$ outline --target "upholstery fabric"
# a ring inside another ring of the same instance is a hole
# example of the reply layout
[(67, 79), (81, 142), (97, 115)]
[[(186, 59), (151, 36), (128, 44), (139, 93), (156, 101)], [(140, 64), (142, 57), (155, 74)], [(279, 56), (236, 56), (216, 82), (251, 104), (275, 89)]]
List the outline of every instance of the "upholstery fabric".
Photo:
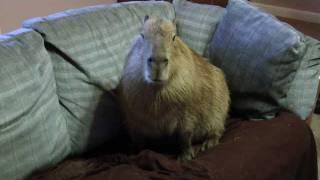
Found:
[(195, 3), (190, 2), (186, 0), (174, 0), (173, 3), (176, 14), (177, 33), (189, 47), (201, 55), (207, 56), (206, 50), (209, 43), (216, 29), (217, 24), (218, 24), (222, 17), (225, 13), (225, 8), (213, 5), (207, 5)]
[(220, 144), (200, 154), (193, 161), (180, 162), (175, 159), (174, 155), (169, 155), (149, 150), (144, 150), (138, 154), (132, 154), (128, 153), (129, 148), (126, 141), (118, 139), (113, 144), (114, 150), (110, 152), (110, 146), (106, 146), (93, 153), (87, 158), (68, 159), (55, 167), (33, 175), (30, 179), (35, 180), (77, 179), (96, 180), (100, 179), (107, 180), (153, 180), (157, 179), (162, 180), (262, 180), (270, 179), (275, 180), (317, 180), (317, 155), (315, 141), (310, 128), (297, 116), (291, 113), (280, 113), (280, 115), (272, 120), (255, 122), (242, 119), (230, 119), (231, 123), (226, 129), (225, 134), (221, 140)]
[(227, 12), (219, 24), (210, 45), (209, 53), (211, 62), (224, 70), (231, 92), (231, 102), (232, 111), (237, 115), (244, 115), (251, 118), (258, 119), (267, 119), (272, 117), (284, 107), (286, 108), (289, 102), (287, 97), (292, 83), (301, 62), (301, 59), (306, 50), (306, 45), (303, 37), (300, 36), (298, 32), (288, 25), (280, 22), (276, 18), (241, 0), (230, 0), (227, 8)]
[(0, 178), (4, 180), (19, 179), (23, 178), (35, 169), (42, 167), (47, 167), (55, 164), (60, 161), (70, 153), (70, 143), (65, 120), (61, 113), (61, 110), (56, 93), (56, 87), (53, 72), (53, 67), (48, 54), (45, 49), (43, 40), (39, 34), (33, 31), (25, 29), (20, 29), (9, 34), (0, 36), (0, 112), (1, 116), (0, 121)]
[(306, 119), (312, 112), (314, 108), (317, 95), (318, 86), (320, 73), (320, 42), (314, 38), (301, 34), (304, 38), (307, 47), (305, 55), (301, 59), (301, 63), (296, 75), (290, 87), (287, 98), (287, 103), (285, 106), (290, 110), (297, 113), (302, 119)]
[(120, 124), (115, 100), (110, 93), (111, 90), (117, 87), (121, 74), (125, 59), (135, 36), (139, 33), (145, 15), (154, 15), (173, 20), (175, 16), (174, 10), (171, 4), (167, 2), (129, 2), (117, 4), (96, 6), (89, 8), (70, 10), (41, 18), (36, 18), (25, 22), (23, 26), (35, 29), (42, 34), (47, 44), (53, 62), (58, 91), (58, 95), (63, 108), (63, 114), (67, 121), (67, 125), (71, 139), (73, 153), (80, 153), (95, 147), (109, 140), (117, 134), (119, 130)]

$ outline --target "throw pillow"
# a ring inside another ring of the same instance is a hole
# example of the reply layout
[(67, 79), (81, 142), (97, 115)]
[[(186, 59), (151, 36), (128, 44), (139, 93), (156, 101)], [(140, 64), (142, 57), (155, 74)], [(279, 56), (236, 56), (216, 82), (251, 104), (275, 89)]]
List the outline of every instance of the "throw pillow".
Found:
[(287, 97), (294, 78), (299, 67), (300, 67), (301, 59), (307, 49), (304, 40), (297, 31), (268, 14), (251, 5), (247, 1), (237, 0), (230, 0), (227, 8), (227, 13), (222, 19), (210, 44), (210, 60), (224, 71), (231, 90), (232, 110), (236, 115), (244, 115), (256, 119), (264, 119), (273, 117), (278, 112), (288, 103)]

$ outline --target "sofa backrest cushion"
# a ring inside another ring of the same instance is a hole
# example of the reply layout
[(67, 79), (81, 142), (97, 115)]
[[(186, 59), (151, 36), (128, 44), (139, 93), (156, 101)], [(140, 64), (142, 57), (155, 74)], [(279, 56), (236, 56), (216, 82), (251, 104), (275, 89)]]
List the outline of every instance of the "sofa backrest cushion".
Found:
[(297, 73), (292, 82), (289, 90), (287, 96), (287, 104), (284, 104), (286, 108), (296, 113), (304, 120), (313, 113), (313, 112), (317, 97), (318, 88), (320, 72), (320, 41), (313, 38), (300, 33), (301, 37), (303, 37), (305, 41), (306, 45), (306, 52), (301, 59), (300, 58), (301, 63), (297, 71)]
[(225, 8), (213, 5), (207, 5), (195, 3), (185, 0), (174, 0), (173, 3), (176, 14), (177, 33), (189, 47), (198, 53), (203, 56), (207, 56), (206, 50), (220, 20), (225, 13)]
[(247, 2), (242, 0), (230, 0), (227, 8), (227, 12), (219, 24), (210, 45), (210, 59), (212, 63), (223, 69), (226, 75), (231, 91), (232, 103), (231, 102), (232, 111), (239, 115), (245, 115), (251, 118), (262, 119), (271, 118), (284, 107), (288, 106), (288, 93), (294, 79), (297, 71), (300, 66), (301, 60), (306, 50), (306, 45), (303, 37), (300, 36), (298, 32), (291, 27), (279, 21), (273, 16), (261, 11)]
[(93, 148), (107, 141), (118, 133), (120, 124), (115, 101), (108, 91), (117, 87), (125, 60), (134, 38), (139, 32), (143, 22), (145, 15), (154, 15), (173, 20), (175, 16), (174, 10), (171, 4), (167, 2), (129, 2), (109, 5), (104, 5), (75, 10), (71, 10), (41, 18), (36, 18), (25, 22), (24, 27), (32, 28), (41, 33), (46, 41), (54, 67), (59, 99), (63, 107), (63, 112), (66, 119), (69, 132), (71, 136), (72, 148), (72, 153), (81, 153), (89, 148)]
[(20, 29), (9, 34), (0, 36), (0, 134), (0, 179), (22, 179), (32, 171), (39, 168), (47, 167), (56, 163), (68, 155), (70, 151), (70, 143), (65, 120), (61, 113), (61, 110), (56, 92), (56, 87), (53, 72), (53, 68), (50, 57), (45, 49), (43, 40), (39, 33), (25, 29)]

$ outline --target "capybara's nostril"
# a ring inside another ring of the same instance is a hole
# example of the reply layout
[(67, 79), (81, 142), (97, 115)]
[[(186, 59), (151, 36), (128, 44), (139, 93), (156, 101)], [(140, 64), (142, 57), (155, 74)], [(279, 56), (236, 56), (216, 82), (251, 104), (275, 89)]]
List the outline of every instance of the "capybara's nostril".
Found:
[(152, 63), (154, 60), (155, 59), (151, 57), (149, 58), (148, 59), (148, 63)]
[(165, 57), (163, 61), (164, 63), (165, 64), (167, 65), (168, 63), (168, 59), (166, 58)]

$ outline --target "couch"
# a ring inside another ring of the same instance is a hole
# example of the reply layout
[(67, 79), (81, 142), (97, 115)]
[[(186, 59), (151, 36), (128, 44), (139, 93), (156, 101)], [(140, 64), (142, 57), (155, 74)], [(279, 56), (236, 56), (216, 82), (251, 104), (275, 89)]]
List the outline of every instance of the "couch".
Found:
[[(105, 5), (69, 10), (44, 17), (38, 17), (25, 21), (20, 29), (0, 36), (0, 179), (220, 179), (282, 179), (317, 179), (317, 165), (315, 143), (312, 132), (305, 121), (313, 111), (317, 92), (320, 61), (319, 42), (278, 21), (265, 12), (254, 18), (266, 18), (271, 25), (256, 31), (266, 33), (261, 34), (243, 30), (245, 26), (225, 28), (238, 23), (231, 23), (238, 15), (240, 6), (257, 14), (261, 12), (242, 1), (232, 0), (226, 8), (210, 5), (202, 5), (181, 0), (177, 0), (172, 3), (164, 2), (134, 2)], [(231, 90), (232, 104), (226, 132), (218, 146), (200, 154), (195, 160), (188, 162), (180, 162), (175, 159), (174, 155), (147, 149), (137, 153), (130, 150), (130, 142), (121, 123), (121, 116), (116, 90), (129, 49), (142, 24), (142, 18), (148, 14), (177, 21), (177, 33), (193, 50), (204, 56), (208, 57), (211, 62), (224, 70)], [(253, 52), (263, 53), (260, 48), (253, 49), (240, 56), (244, 47), (254, 48), (258, 45), (251, 42), (265, 43), (269, 53), (264, 56), (259, 56)], [(279, 39), (271, 47), (267, 46), (272, 41), (267, 41), (267, 28), (274, 29)], [(259, 71), (235, 71), (234, 68), (249, 67), (251, 62), (253, 67), (260, 67)], [(240, 37), (249, 32), (251, 43), (237, 50), (239, 44), (248, 43), (248, 38), (244, 41)], [(241, 62), (243, 55), (252, 61), (244, 66)], [(240, 33), (239, 36), (230, 35), (230, 29)]]

